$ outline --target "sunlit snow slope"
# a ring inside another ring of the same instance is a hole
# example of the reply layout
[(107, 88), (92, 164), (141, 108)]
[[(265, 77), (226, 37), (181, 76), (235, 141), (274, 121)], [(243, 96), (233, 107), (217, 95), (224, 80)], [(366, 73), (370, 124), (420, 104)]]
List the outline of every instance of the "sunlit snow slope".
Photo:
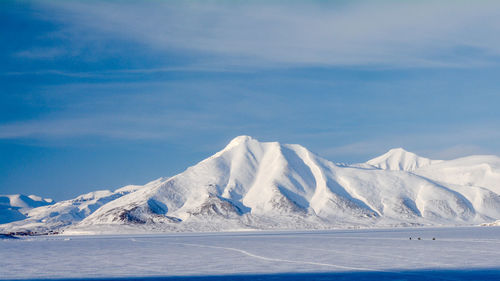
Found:
[(344, 227), (373, 227), (428, 225), (469, 225), (492, 222), (500, 218), (500, 180), (500, 158), (491, 156), (475, 156), (449, 161), (437, 161), (423, 158), (402, 149), (395, 149), (364, 164), (348, 165), (337, 165), (316, 155), (299, 145), (288, 145), (275, 142), (260, 142), (248, 136), (241, 136), (232, 140), (225, 148), (182, 173), (170, 178), (162, 178), (141, 187), (101, 194), (93, 193), (81, 196), (90, 198), (83, 202), (78, 198), (31, 210), (27, 219), (0, 226), (1, 231), (32, 228), (62, 229), (67, 233), (97, 233), (151, 231), (209, 231), (255, 229), (314, 229)]
[(18, 221), (14, 221), (8, 224), (0, 225), (0, 232), (21, 231), (32, 231), (42, 233), (50, 231), (56, 231), (80, 221), (89, 215), (103, 205), (124, 195), (143, 187), (141, 186), (126, 186), (113, 192), (108, 190), (101, 190), (82, 195), (70, 200), (66, 200), (49, 205), (26, 210), (25, 213), (26, 219)]
[(427, 158), (421, 157), (413, 153), (406, 151), (402, 148), (396, 148), (390, 150), (386, 153), (380, 156), (366, 162), (366, 163), (378, 168), (382, 169), (391, 170), (397, 170), (412, 171), (418, 168), (429, 166), (436, 163), (443, 162), (439, 160), (432, 160)]

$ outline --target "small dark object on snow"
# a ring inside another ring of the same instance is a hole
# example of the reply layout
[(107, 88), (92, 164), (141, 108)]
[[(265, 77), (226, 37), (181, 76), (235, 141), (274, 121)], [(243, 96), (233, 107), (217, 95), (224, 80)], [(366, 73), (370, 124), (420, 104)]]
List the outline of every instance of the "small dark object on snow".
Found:
[(436, 240), (435, 236), (434, 238), (433, 236), (432, 240)]
[(5, 233), (7, 234), (0, 233), (0, 239), (20, 239), (17, 237), (13, 235), (15, 234), (9, 233)]
[(409, 239), (410, 240), (412, 240), (411, 236)]
[(421, 240), (420, 236), (419, 238), (418, 236), (418, 240)]

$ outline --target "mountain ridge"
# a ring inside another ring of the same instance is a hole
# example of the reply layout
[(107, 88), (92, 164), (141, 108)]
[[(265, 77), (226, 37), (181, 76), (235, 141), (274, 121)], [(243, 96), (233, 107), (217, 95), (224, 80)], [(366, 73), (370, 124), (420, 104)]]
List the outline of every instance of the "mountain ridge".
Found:
[[(51, 214), (48, 207), (42, 207), (24, 220), (0, 226), (0, 232), (37, 226), (39, 230), (57, 229), (69, 234), (87, 234), (107, 232), (152, 231), (213, 231), (247, 229), (321, 229), (345, 227), (377, 227), (435, 225), (472, 225), (494, 221), (500, 219), (500, 198), (498, 191), (500, 183), (495, 180), (500, 176), (500, 161), (496, 158), (486, 159), (482, 157), (470, 158), (447, 165), (448, 161), (427, 159), (401, 149), (396, 149), (369, 161), (362, 167), (355, 165), (338, 165), (311, 152), (301, 145), (272, 142), (261, 142), (249, 136), (240, 136), (233, 139), (226, 147), (179, 174), (169, 178), (161, 178), (142, 186), (120, 189), (102, 196), (93, 203), (71, 210), (60, 207), (55, 219), (46, 218)], [(438, 171), (449, 169), (450, 165), (456, 168), (453, 173), (460, 173), (469, 166), (476, 173), (461, 181), (454, 176), (452, 183)], [(63, 216), (70, 212), (81, 214), (59, 225), (58, 215)], [(69, 205), (76, 203), (70, 200)]]
[(18, 220), (25, 219), (28, 211), (34, 208), (47, 205), (54, 203), (52, 199), (44, 198), (34, 195), (13, 194), (11, 195), (0, 195), (0, 224), (7, 223)]

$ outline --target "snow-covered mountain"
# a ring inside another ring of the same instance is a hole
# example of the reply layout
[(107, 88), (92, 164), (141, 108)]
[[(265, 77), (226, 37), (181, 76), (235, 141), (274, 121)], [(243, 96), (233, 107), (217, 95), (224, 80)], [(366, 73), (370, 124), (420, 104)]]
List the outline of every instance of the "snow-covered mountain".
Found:
[(29, 195), (29, 196), (18, 194), (12, 195), (0, 195), (0, 224), (25, 219), (27, 212), (33, 208), (51, 204), (54, 203), (52, 199), (41, 198), (41, 197), (34, 195)]
[(447, 161), (437, 161), (423, 158), (401, 149), (395, 149), (366, 163), (353, 165), (338, 165), (322, 158), (299, 145), (282, 144), (275, 142), (260, 142), (248, 136), (241, 136), (232, 140), (224, 149), (174, 177), (158, 179), (143, 186), (136, 186), (119, 189), (114, 192), (108, 191), (95, 192), (49, 206), (32, 209), (27, 215), (27, 219), (0, 226), (0, 231), (35, 228), (39, 230), (64, 229), (65, 233), (89, 233), (145, 231), (209, 231), (255, 229), (314, 229), (344, 227), (376, 227), (426, 225), (467, 225), (491, 222), (500, 219), (500, 158), (492, 156), (476, 156)]
[(60, 229), (82, 220), (105, 204), (110, 202), (124, 195), (135, 191), (141, 188), (150, 186), (148, 184), (141, 186), (129, 185), (118, 189), (114, 191), (104, 190), (96, 191), (81, 195), (75, 198), (36, 208), (27, 209), (24, 214), (26, 219), (22, 220), (14, 221), (0, 226), (0, 232), (7, 232), (6, 230), (18, 232), (30, 232), (44, 233), (50, 231), (56, 231)]
[(497, 220), (497, 221), (489, 223), (484, 223), (480, 225), (482, 226), (500, 226), (500, 220)]
[(395, 170), (412, 171), (416, 169), (428, 166), (432, 164), (438, 163), (443, 161), (437, 160), (432, 160), (427, 158), (421, 157), (411, 152), (406, 151), (402, 148), (396, 148), (390, 150), (386, 153), (380, 156), (370, 160), (365, 163), (381, 169), (391, 170)]

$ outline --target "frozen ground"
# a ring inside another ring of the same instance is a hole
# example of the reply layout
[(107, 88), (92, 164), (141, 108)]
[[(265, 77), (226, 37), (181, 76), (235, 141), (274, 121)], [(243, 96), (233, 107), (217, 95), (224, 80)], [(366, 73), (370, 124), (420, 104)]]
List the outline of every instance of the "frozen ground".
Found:
[(415, 228), (297, 232), (208, 233), (188, 234), (97, 236), (49, 236), (20, 239), (0, 239), (0, 279), (115, 278), (153, 280), (165, 278), (169, 281), (172, 276), (187, 276), (183, 280), (345, 280), (353, 279), (362, 280), (376, 279), (436, 280), (500, 280), (500, 227), (464, 227), (460, 228)]

